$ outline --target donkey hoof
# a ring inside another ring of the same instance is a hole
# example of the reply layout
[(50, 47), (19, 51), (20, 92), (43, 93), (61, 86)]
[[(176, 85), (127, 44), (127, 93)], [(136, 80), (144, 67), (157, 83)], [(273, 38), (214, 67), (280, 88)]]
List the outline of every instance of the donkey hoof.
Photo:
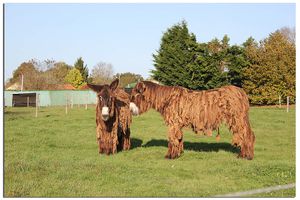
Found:
[(253, 156), (246, 155), (242, 155), (240, 154), (236, 157), (238, 158), (250, 160), (254, 159), (253, 158)]

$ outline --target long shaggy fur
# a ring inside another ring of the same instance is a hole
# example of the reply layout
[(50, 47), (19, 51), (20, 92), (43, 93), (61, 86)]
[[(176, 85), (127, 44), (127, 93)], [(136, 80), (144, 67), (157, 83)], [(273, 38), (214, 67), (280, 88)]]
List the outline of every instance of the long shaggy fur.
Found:
[(130, 109), (130, 98), (129, 94), (124, 91), (125, 90), (117, 89), (115, 93), (116, 93), (116, 107), (118, 115), (118, 138), (119, 136), (118, 142), (120, 147), (119, 149), (125, 150), (129, 150), (131, 145), (130, 140), (130, 125), (132, 121), (132, 115)]
[(102, 106), (97, 102), (96, 109), (96, 133), (97, 141), (99, 149), (99, 153), (103, 154), (103, 153), (108, 155), (113, 154), (121, 150), (129, 150), (131, 145), (130, 140), (130, 125), (132, 121), (132, 115), (129, 107), (130, 103), (129, 96), (126, 92), (120, 89), (116, 89), (112, 94), (112, 98), (113, 100), (112, 105), (110, 109), (111, 110), (111, 114), (110, 118), (106, 122), (102, 119), (101, 114)]
[(162, 86), (148, 81), (144, 81), (137, 84), (135, 88), (133, 89), (131, 97), (133, 102), (137, 105), (141, 113), (146, 112), (148, 109), (153, 108), (161, 113), (169, 129), (168, 135), (169, 139), (167, 158), (177, 158), (183, 151), (183, 136), (182, 127), (188, 127), (192, 128), (194, 132), (203, 132), (207, 135), (211, 135), (212, 131), (217, 129), (223, 121), (226, 124), (233, 134), (232, 144), (238, 146), (241, 150), (239, 156), (243, 158), (253, 159), (254, 151), (255, 136), (251, 129), (248, 116), (249, 104), (248, 97), (242, 89), (234, 86), (227, 86), (216, 89), (203, 91), (194, 91), (179, 87)]

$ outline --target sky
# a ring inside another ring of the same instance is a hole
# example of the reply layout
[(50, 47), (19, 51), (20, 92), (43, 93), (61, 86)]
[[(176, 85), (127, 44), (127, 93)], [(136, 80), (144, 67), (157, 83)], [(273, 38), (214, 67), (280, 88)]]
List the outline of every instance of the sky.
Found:
[(4, 23), (4, 52), (5, 80), (12, 77), (12, 73), (23, 62), (33, 59), (43, 60), (50, 59), (57, 61), (63, 61), (70, 65), (74, 64), (77, 58), (82, 57), (90, 72), (97, 63), (104, 62), (112, 64), (115, 73), (132, 72), (147, 78), (151, 75), (150, 71), (154, 68), (152, 55), (159, 49), (161, 37), (168, 28), (184, 20), (188, 23), (189, 31), (195, 34), (198, 42), (207, 42), (215, 38), (221, 39), (226, 34), (230, 37), (230, 44), (241, 44), (251, 36), (259, 41), (267, 37), (272, 32), (285, 26), (290, 27), (295, 27), (296, 7), (294, 3), (286, 4), (280, 3), (274, 4), (223, 4), (218, 3), (210, 4), (199, 3), (189, 4), (133, 4), (100, 4), (13, 4), (5, 4)]

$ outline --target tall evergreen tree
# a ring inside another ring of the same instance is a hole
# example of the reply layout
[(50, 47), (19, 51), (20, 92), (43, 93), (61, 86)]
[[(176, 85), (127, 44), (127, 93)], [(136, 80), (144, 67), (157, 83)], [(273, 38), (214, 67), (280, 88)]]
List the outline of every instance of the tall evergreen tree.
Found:
[[(248, 63), (245, 58), (243, 48), (236, 45), (230, 46), (229, 42), (230, 38), (226, 35), (220, 41), (216, 38), (207, 43), (202, 45), (202, 46), (206, 47), (208, 52), (202, 53), (198, 51), (202, 57), (201, 62), (198, 62), (198, 70), (202, 70), (206, 69), (206, 71), (202, 71), (201, 76), (205, 78), (203, 82), (204, 86), (203, 89), (209, 89), (218, 87), (226, 85), (234, 85), (242, 88), (243, 76), (243, 70), (247, 65)], [(202, 61), (206, 59), (206, 64)]]
[(156, 52), (158, 53), (153, 55), (154, 61), (155, 70), (152, 70), (152, 77), (156, 80), (166, 85), (177, 85), (189, 88), (191, 87), (191, 83), (190, 83), (193, 78), (193, 74), (195, 54), (195, 48), (197, 48), (197, 44), (195, 35), (190, 33), (189, 32), (186, 21), (182, 21), (182, 22), (173, 26), (166, 31), (163, 36), (161, 40), (161, 44), (160, 49)]
[(244, 79), (244, 69), (248, 67), (246, 66), (249, 66), (249, 63), (245, 57), (244, 48), (241, 47), (236, 45), (234, 45), (230, 47), (229, 46), (226, 57), (227, 65), (227, 80), (229, 84), (234, 85), (240, 87), (242, 87)]
[(220, 42), (217, 38), (215, 38), (206, 44), (207, 45), (209, 53), (207, 57), (208, 57), (211, 68), (215, 71), (213, 79), (215, 83), (209, 88), (221, 87), (219, 86), (227, 85), (228, 83), (227, 77), (228, 69), (228, 61), (226, 57), (229, 45), (229, 38), (226, 34)]
[(220, 55), (217, 51), (217, 40), (214, 40), (214, 44), (213, 47), (208, 44), (202, 43), (204, 44), (198, 44), (198, 48), (196, 50), (196, 54), (195, 65), (192, 66), (194, 66), (192, 79), (193, 80), (191, 89), (200, 89), (198, 90), (206, 89), (210, 89), (222, 86), (222, 85), (226, 84), (226, 76), (224, 76), (224, 73), (220, 66), (220, 59), (221, 61)]
[(87, 82), (91, 79), (88, 79), (89, 73), (88, 75), (88, 70), (87, 65), (84, 65), (84, 60), (83, 62), (82, 57), (78, 58), (74, 65), (75, 68), (78, 69), (82, 77), (84, 82)]
[[(234, 48), (230, 52), (229, 38), (226, 34), (221, 41), (216, 38), (206, 44), (204, 43), (197, 43), (195, 35), (193, 33), (189, 33), (186, 22), (184, 21), (171, 27), (163, 35), (160, 48), (156, 55), (153, 54), (155, 70), (152, 71), (153, 75), (153, 78), (167, 85), (178, 85), (192, 89), (209, 89), (219, 87), (231, 83), (231, 81), (236, 85), (241, 86), (240, 81), (233, 78), (233, 76), (241, 72), (236, 65), (240, 63), (230, 53), (235, 53)], [(229, 74), (228, 70), (231, 70)]]

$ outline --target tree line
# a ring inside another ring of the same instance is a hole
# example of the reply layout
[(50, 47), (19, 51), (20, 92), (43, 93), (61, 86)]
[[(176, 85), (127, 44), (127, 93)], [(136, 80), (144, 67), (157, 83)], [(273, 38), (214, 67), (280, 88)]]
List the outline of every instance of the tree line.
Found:
[(57, 62), (53, 60), (48, 59), (41, 61), (36, 59), (32, 59), (26, 62), (21, 63), (13, 73), (12, 78), (8, 79), (6, 83), (6, 88), (16, 83), (21, 84), (22, 75), (23, 77), (23, 90), (51, 90), (61, 88), (60, 85), (69, 83), (76, 88), (80, 89), (81, 88), (88, 83), (95, 84), (108, 84), (115, 78), (120, 78), (120, 87), (125, 87), (129, 84), (144, 79), (141, 75), (129, 72), (123, 73), (114, 73), (113, 65), (109, 63), (100, 62), (93, 67), (90, 74), (86, 63), (85, 65), (81, 56), (76, 61), (73, 66), (69, 65), (64, 62)]
[(203, 90), (215, 88), (227, 85), (233, 85), (243, 88), (248, 95), (251, 103), (260, 105), (267, 104), (274, 104), (278, 103), (279, 95), (283, 100), (289, 95), (291, 102), (295, 102), (295, 81), (296, 63), (295, 30), (290, 28), (285, 27), (270, 33), (268, 37), (258, 42), (254, 38), (250, 37), (242, 45), (229, 45), (230, 38), (226, 35), (220, 40), (215, 38), (206, 43), (197, 42), (195, 35), (188, 30), (187, 22), (183, 21), (169, 28), (163, 35), (161, 39), (160, 47), (153, 56), (154, 65), (155, 69), (151, 71), (153, 78), (163, 84), (173, 86), (182, 86), (186, 88), (197, 90)]
[[(285, 27), (270, 33), (268, 37), (260, 41), (255, 41), (254, 37), (249, 37), (242, 45), (229, 45), (230, 38), (226, 35), (221, 39), (215, 38), (208, 42), (198, 42), (195, 35), (188, 30), (187, 22), (183, 21), (172, 26), (163, 34), (159, 48), (153, 55), (153, 60), (154, 68), (151, 72), (151, 79), (156, 80), (165, 85), (176, 86), (182, 86), (186, 88), (197, 90), (205, 90), (220, 87), (226, 85), (233, 85), (243, 88), (248, 95), (251, 103), (259, 105), (274, 104), (278, 102), (279, 96), (283, 101), (288, 95), (290, 98), (290, 102), (295, 103), (296, 50), (295, 39), (295, 30), (290, 28)], [(57, 89), (58, 85), (68, 83), (72, 84), (76, 88), (80, 88), (88, 83), (99, 84), (106, 84), (111, 82), (115, 78), (120, 78), (120, 86), (125, 87), (129, 84), (144, 79), (141, 75), (129, 72), (125, 73), (114, 73), (113, 67), (111, 63), (100, 62), (93, 67), (90, 73), (81, 56), (76, 61), (73, 66), (69, 65), (64, 62), (57, 62), (49, 59), (42, 61), (34, 59), (24, 62), (13, 72), (13, 76), (7, 81), (6, 86), (7, 87), (15, 83), (20, 83), (22, 73), (24, 78), (23, 90), (40, 90)]]

